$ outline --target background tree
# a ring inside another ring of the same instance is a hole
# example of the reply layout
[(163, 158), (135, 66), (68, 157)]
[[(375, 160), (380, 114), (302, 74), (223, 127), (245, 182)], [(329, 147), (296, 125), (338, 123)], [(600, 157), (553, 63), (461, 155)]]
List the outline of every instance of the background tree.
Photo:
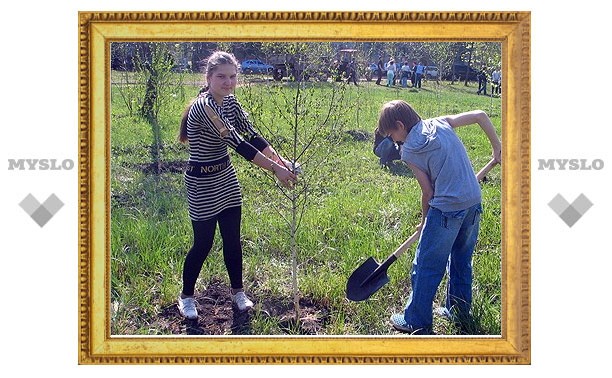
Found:
[(501, 58), (502, 52), (501, 47), (501, 43), (481, 42), (475, 42), (473, 45), (473, 60), (474, 64), (478, 67), (486, 67), (487, 71), (487, 74), (491, 75), (490, 74), (495, 67), (501, 68)]
[(429, 58), (432, 65), (436, 65), (439, 69), (439, 74), (436, 79), (436, 81), (439, 81), (442, 75), (443, 70), (448, 70), (452, 65), (454, 61), (453, 51), (452, 47), (453, 43), (451, 42), (427, 42), (423, 44), (423, 49), (428, 52)]
[(120, 96), (127, 110), (129, 116), (134, 116), (137, 107), (144, 92), (144, 84), (134, 71), (135, 59), (135, 52), (137, 47), (137, 43), (119, 43), (115, 42), (111, 44), (111, 67), (112, 71), (111, 76), (112, 90), (115, 90)]
[(159, 117), (172, 96), (179, 96), (184, 99), (185, 94), (183, 85), (184, 77), (182, 70), (178, 69), (177, 61), (185, 57), (184, 44), (144, 42), (138, 43), (120, 44), (114, 45), (111, 49), (111, 61), (120, 67), (124, 68), (120, 77), (120, 82), (115, 87), (119, 92), (131, 115), (138, 115), (146, 120), (151, 127), (152, 137), (150, 153), (155, 173), (161, 172), (162, 127)]

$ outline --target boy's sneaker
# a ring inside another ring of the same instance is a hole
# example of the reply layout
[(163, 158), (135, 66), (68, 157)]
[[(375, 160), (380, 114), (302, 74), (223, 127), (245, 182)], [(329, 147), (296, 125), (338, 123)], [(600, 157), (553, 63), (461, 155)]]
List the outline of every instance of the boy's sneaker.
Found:
[(406, 322), (404, 317), (404, 313), (396, 313), (391, 316), (390, 320), (393, 326), (396, 330), (414, 335), (427, 335), (431, 333), (427, 328), (416, 328), (412, 326)]
[(232, 296), (232, 300), (240, 311), (244, 311), (249, 309), (253, 307), (253, 303), (246, 295), (243, 291), (240, 291), (233, 295)]
[(195, 299), (192, 297), (181, 298), (179, 295), (178, 302), (178, 308), (181, 315), (188, 319), (194, 320), (198, 318), (198, 315), (196, 307)]

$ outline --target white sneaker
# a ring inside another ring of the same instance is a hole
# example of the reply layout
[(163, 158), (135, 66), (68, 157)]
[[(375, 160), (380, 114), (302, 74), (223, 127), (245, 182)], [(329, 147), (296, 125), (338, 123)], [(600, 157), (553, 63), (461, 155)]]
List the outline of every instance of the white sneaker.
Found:
[(253, 307), (253, 303), (246, 295), (243, 291), (240, 291), (233, 295), (232, 296), (232, 300), (236, 305), (240, 311), (244, 311), (249, 309)]
[(178, 302), (178, 308), (181, 315), (188, 319), (194, 320), (198, 318), (198, 315), (196, 307), (195, 300), (193, 297), (181, 298), (179, 295)]

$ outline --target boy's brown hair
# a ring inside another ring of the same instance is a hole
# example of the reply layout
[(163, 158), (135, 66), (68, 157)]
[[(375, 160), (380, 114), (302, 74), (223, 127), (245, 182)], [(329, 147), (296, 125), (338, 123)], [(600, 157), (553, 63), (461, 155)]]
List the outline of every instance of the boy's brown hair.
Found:
[(408, 131), (422, 119), (411, 106), (406, 102), (402, 100), (394, 100), (386, 103), (382, 106), (379, 116), (378, 126), (376, 132), (384, 136), (388, 135), (393, 130), (397, 129), (396, 121), (401, 121), (406, 126)]

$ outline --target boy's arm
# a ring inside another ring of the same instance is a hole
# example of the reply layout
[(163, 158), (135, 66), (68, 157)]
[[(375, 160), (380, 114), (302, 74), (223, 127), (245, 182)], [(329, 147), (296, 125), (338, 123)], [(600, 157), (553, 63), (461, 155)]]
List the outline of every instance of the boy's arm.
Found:
[(420, 185), (422, 193), (421, 201), (422, 209), (422, 217), (420, 225), (418, 226), (418, 230), (421, 230), (428, 212), (429, 208), (429, 202), (433, 196), (433, 186), (429, 177), (426, 173), (413, 164), (409, 163), (406, 163), (413, 172), (415, 177)]
[(493, 151), (493, 158), (499, 163), (501, 163), (501, 142), (498, 136), (497, 136), (495, 128), (487, 114), (481, 110), (475, 110), (469, 112), (461, 113), (444, 117), (451, 127), (455, 128), (476, 123), (480, 126), (487, 136), (491, 144)]

